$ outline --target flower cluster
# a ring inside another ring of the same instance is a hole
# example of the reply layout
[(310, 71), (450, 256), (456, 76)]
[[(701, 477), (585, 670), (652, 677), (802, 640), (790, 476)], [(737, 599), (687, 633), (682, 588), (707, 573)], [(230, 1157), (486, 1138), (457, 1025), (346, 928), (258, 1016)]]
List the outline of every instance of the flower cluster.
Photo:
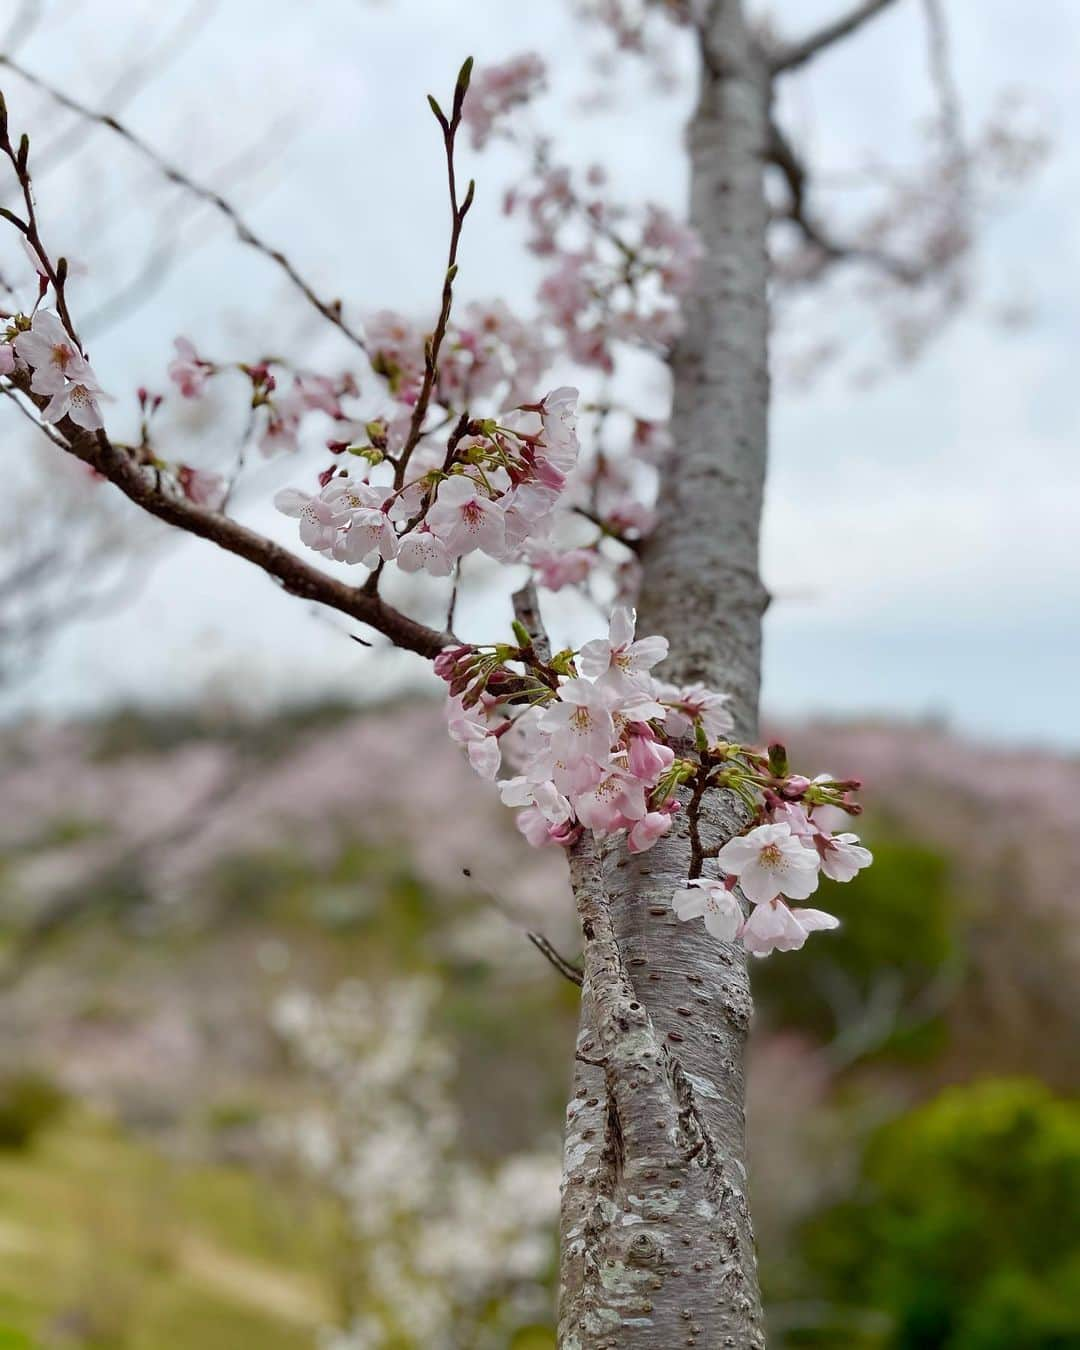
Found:
[(574, 414), (578, 391), (564, 386), (551, 392), (537, 404), (523, 405), (501, 419), (465, 420), (435, 465), (426, 452), (396, 459), (371, 445), (356, 448), (365, 467), (358, 476), (345, 469), (331, 473), (316, 496), (288, 488), (274, 498), (278, 509), (299, 519), (301, 541), (333, 559), (373, 567), (392, 560), (404, 571), (446, 576), (459, 558), (478, 550), (499, 561), (514, 561), (545, 535), (578, 453)]
[[(694, 878), (673, 894), (672, 903), (679, 920), (703, 918), (707, 931), (723, 942), (741, 941), (748, 952), (756, 956), (802, 948), (810, 932), (835, 928), (840, 922), (835, 916), (813, 908), (791, 908), (787, 900), (805, 900), (817, 890), (820, 873), (836, 881), (850, 881), (873, 857), (852, 832), (833, 835), (813, 818), (813, 808), (779, 800), (769, 811), (769, 820), (721, 847), (716, 860), (722, 879)], [(737, 883), (751, 909), (747, 917), (734, 891)], [(832, 782), (824, 774), (818, 782)]]
[[(652, 671), (668, 654), (664, 637), (635, 638), (634, 613), (620, 606), (613, 614), (608, 636), (541, 661), (526, 630), (516, 626), (517, 647), (450, 647), (436, 661), (436, 671), (450, 685), (446, 708), (449, 735), (464, 747), (477, 774), (494, 781), (506, 760), (516, 772), (498, 782), (502, 801), (517, 811), (517, 826), (532, 845), (573, 845), (587, 828), (598, 838), (624, 833), (630, 853), (648, 850), (670, 830), (681, 786), (731, 791), (747, 807), (748, 831), (726, 843), (715, 856), (722, 878), (693, 877), (673, 895), (673, 906), (679, 919), (703, 918), (708, 932), (723, 941), (740, 941), (755, 955), (801, 947), (810, 931), (835, 927), (839, 921), (819, 910), (790, 908), (785, 901), (807, 899), (818, 887), (819, 873), (838, 881), (849, 880), (873, 859), (852, 833), (831, 834), (816, 811), (827, 806), (858, 814), (848, 794), (860, 784), (823, 775), (813, 780), (790, 772), (782, 746), (762, 753), (722, 739), (733, 727), (725, 696), (700, 685), (680, 689), (657, 680)], [(735, 891), (737, 884), (752, 908), (748, 918)]]
[(95, 431), (104, 426), (99, 402), (106, 397), (89, 363), (75, 339), (53, 311), (38, 308), (31, 319), (18, 314), (8, 329), (5, 342), (0, 347), (0, 374), (9, 374), (21, 367), (30, 371), (30, 392), (49, 398), (41, 413), (44, 422), (55, 423), (66, 417), (84, 430)]
[[(450, 736), (465, 746), (473, 767), (483, 776), (494, 780), (505, 756), (520, 771), (498, 784), (503, 802), (517, 810), (517, 826), (533, 846), (573, 844), (585, 827), (600, 838), (625, 832), (631, 852), (645, 851), (670, 829), (673, 812), (679, 808), (673, 791), (693, 767), (677, 757), (662, 728), (681, 697), (680, 691), (666, 689), (650, 673), (667, 653), (667, 641), (659, 636), (635, 640), (633, 613), (622, 608), (615, 610), (608, 638), (587, 643), (578, 653), (561, 653), (548, 664), (540, 663), (524, 630), (518, 633), (520, 648), (450, 648), (436, 661), (436, 671), (450, 684), (447, 713)], [(519, 678), (506, 663), (520, 662), (527, 672)]]

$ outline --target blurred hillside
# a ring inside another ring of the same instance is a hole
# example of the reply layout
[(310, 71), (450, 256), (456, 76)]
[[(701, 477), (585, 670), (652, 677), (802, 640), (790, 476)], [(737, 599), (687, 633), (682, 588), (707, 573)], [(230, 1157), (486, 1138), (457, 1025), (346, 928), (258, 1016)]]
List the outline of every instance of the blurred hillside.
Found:
[[(337, 1347), (548, 1347), (559, 1139), (578, 997), (524, 937), (532, 927), (572, 957), (578, 947), (559, 856), (526, 848), (491, 790), (475, 778), (445, 736), (439, 709), (423, 704), (367, 712), (327, 705), (254, 721), (228, 713), (121, 714), (77, 725), (28, 725), (0, 741), (0, 1253), (0, 1347), (315, 1346), (321, 1328), (338, 1327)], [(1066, 1216), (1079, 1212), (1080, 956), (1074, 923), (1080, 860), (1080, 762), (962, 745), (935, 727), (815, 726), (787, 736), (795, 760), (867, 778), (865, 833), (878, 862), (856, 882), (821, 899), (845, 920), (841, 932), (755, 967), (759, 1012), (750, 1066), (756, 1215), (776, 1346), (1059, 1348), (1080, 1344), (1080, 1255)]]

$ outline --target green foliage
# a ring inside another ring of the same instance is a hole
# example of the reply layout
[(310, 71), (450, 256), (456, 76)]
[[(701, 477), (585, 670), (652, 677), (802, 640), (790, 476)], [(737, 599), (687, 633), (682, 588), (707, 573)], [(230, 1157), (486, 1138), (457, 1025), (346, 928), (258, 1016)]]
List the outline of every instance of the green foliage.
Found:
[(311, 1350), (322, 1328), (341, 1316), (333, 1266), (343, 1238), (337, 1208), (287, 1176), (183, 1163), (143, 1146), (74, 1106), (31, 1153), (0, 1154), (0, 1350), (192, 1350), (230, 1350), (250, 1346), (265, 1350)]
[(877, 1309), (887, 1314), (889, 1329), (856, 1338), (821, 1329), (792, 1338), (790, 1344), (819, 1347), (862, 1346), (893, 1350), (1063, 1350), (1080, 1345), (1080, 1248), (1074, 1222), (1080, 1211), (1080, 1103), (1056, 1098), (1041, 1085), (1029, 1080), (998, 1080), (946, 1091), (937, 1100), (881, 1128), (866, 1151), (860, 1185), (853, 1198), (822, 1213), (804, 1230), (803, 1247), (815, 1292), (851, 1309)]
[(785, 960), (756, 963), (753, 971), (756, 1000), (762, 1016), (771, 1026), (791, 1025), (829, 1040), (843, 1030), (847, 1020), (860, 1017), (876, 985), (885, 979), (895, 983), (901, 1015), (889, 1038), (888, 1049), (923, 1055), (938, 1049), (940, 1028), (915, 1015), (907, 1028), (902, 1010), (915, 1003), (931, 981), (959, 958), (956, 905), (950, 886), (948, 859), (932, 848), (906, 841), (873, 839), (874, 865), (844, 886), (824, 879), (809, 904), (840, 916), (842, 928), (807, 943), (803, 950), (785, 955)]
[(50, 1080), (39, 1074), (25, 1072), (11, 1075), (0, 1081), (0, 1150), (17, 1151), (29, 1148), (39, 1133), (59, 1116), (67, 1101), (66, 1094)]

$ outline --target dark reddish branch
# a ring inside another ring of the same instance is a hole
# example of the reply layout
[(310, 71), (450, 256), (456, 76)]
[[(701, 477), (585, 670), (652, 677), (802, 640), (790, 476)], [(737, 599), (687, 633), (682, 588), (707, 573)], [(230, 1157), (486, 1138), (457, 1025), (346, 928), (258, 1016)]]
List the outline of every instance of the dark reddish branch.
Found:
[(806, 63), (828, 47), (850, 35), (866, 22), (875, 17), (896, 0), (863, 0), (845, 14), (827, 24), (800, 41), (784, 44), (771, 56), (769, 64), (772, 74), (793, 70)]
[[(431, 659), (453, 640), (450, 636), (418, 623), (362, 588), (352, 586), (311, 566), (280, 545), (224, 515), (197, 506), (161, 486), (154, 471), (136, 462), (128, 451), (113, 444), (103, 432), (89, 434), (65, 418), (56, 424), (52, 439), (77, 458), (100, 473), (141, 509), (178, 529), (207, 540), (248, 561), (281, 583), (286, 591), (346, 615), (369, 626), (387, 637), (393, 645)], [(35, 405), (48, 401), (30, 393), (26, 377), (12, 380)]]
[(819, 252), (823, 264), (840, 263), (859, 263), (878, 269), (902, 285), (915, 286), (925, 279), (928, 269), (877, 248), (843, 242), (835, 238), (809, 212), (807, 201), (807, 169), (776, 121), (770, 121), (767, 160), (781, 171), (790, 195), (782, 215), (795, 225), (809, 244)]

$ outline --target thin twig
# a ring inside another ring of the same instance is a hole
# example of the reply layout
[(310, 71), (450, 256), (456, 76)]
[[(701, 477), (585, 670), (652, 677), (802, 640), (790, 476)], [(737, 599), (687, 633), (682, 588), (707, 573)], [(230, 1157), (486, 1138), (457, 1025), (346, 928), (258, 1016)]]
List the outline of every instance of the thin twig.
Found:
[(408, 462), (423, 433), (423, 426), (438, 375), (438, 363), (453, 304), (453, 284), (457, 271), (457, 255), (463, 224), (474, 198), (475, 182), (470, 180), (464, 200), (458, 205), (455, 160), (455, 143), (472, 65), (470, 57), (463, 66), (456, 85), (451, 117), (447, 119), (433, 98), (429, 102), (442, 129), (447, 166), (448, 187), (451, 210), (451, 230), (446, 269), (443, 283), (441, 308), (435, 328), (425, 348), (425, 370), (421, 388), (410, 422), (408, 434), (395, 471), (395, 487), (400, 488), (404, 483)]
[(230, 202), (219, 193), (198, 183), (113, 116), (90, 108), (25, 68), (7, 55), (0, 53), (0, 63), (68, 109), (111, 130), (156, 167), (165, 177), (212, 206), (231, 223), (240, 241), (263, 255), (278, 267), (315, 310), (336, 327), (355, 346), (366, 353), (366, 344), (361, 334), (349, 325), (343, 316), (340, 299), (323, 300), (301, 275), (282, 251), (273, 247), (254, 233)]
[(555, 969), (569, 981), (579, 987), (583, 985), (583, 973), (580, 967), (563, 957), (543, 935), (533, 930), (527, 930), (526, 935), (528, 939), (544, 956)]
[[(527, 938), (561, 975), (579, 987), (583, 984), (583, 973), (580, 967), (562, 955), (544, 935), (533, 929), (523, 929)], [(490, 890), (477, 884), (470, 868), (463, 867), (462, 874), (484, 900), (517, 927), (524, 928), (519, 919), (510, 907)]]

